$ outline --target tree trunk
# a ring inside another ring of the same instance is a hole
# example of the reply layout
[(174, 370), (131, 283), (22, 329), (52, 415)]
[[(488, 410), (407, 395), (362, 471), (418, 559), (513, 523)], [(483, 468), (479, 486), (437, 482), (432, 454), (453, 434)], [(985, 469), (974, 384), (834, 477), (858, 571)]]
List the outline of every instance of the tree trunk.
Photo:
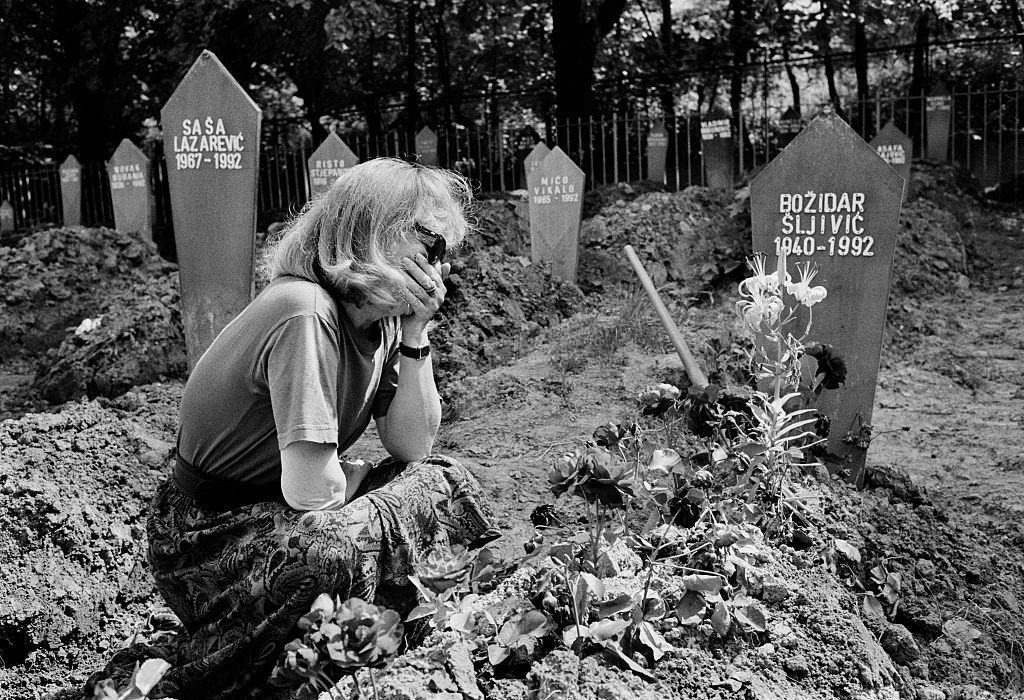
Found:
[(419, 124), (419, 111), (420, 113), (418, 86), (418, 57), (417, 28), (419, 3), (415, 0), (407, 3), (405, 34), (406, 50), (406, 138), (410, 146), (409, 150), (414, 150), (413, 146), (417, 129)]
[(792, 106), (797, 118), (801, 118), (801, 104), (800, 87), (791, 63), (789, 48), (788, 44), (783, 43), (782, 48), (783, 60), (788, 79), (790, 86), (792, 97)]
[(776, 9), (777, 15), (774, 28), (780, 42), (783, 61), (792, 95), (792, 107), (798, 119), (801, 114), (800, 87), (793, 69), (791, 60), (790, 47), (792, 24), (786, 12), (784, 0), (776, 0)]
[[(667, 80), (659, 89), (659, 96), (667, 138), (667, 150), (665, 162), (665, 175), (669, 190), (675, 187), (677, 167), (676, 156), (677, 128), (675, 114), (675, 98), (672, 85)], [(669, 76), (675, 67), (675, 50), (672, 23), (671, 0), (661, 0), (660, 4), (661, 12), (661, 24), (660, 31), (661, 43), (664, 59), (664, 73)]]
[(1024, 57), (1024, 20), (1022, 20), (1022, 15), (1021, 10), (1018, 4), (1018, 0), (1007, 0), (1016, 34), (1021, 47), (1022, 57)]
[(868, 83), (868, 63), (865, 19), (858, 6), (855, 11), (854, 40), (854, 59), (857, 87), (860, 128), (859, 132), (864, 139), (871, 139), (870, 130), (872, 122), (872, 106), (870, 102), (870, 87)]
[(742, 0), (730, 0), (730, 11), (732, 20), (729, 34), (731, 47), (733, 56), (731, 78), (730, 106), (733, 120), (737, 125), (742, 117), (741, 110), (743, 91), (743, 67), (748, 63), (750, 43), (749, 35), (743, 10), (746, 3)]
[(816, 28), (819, 45), (822, 55), (829, 93), (830, 102), (838, 114), (842, 114), (841, 106), (835, 80), (835, 70), (831, 48), (831, 28), (830, 24), (831, 14), (828, 2), (822, 0), (822, 13)]
[(584, 119), (594, 114), (594, 66), (597, 49), (601, 41), (614, 27), (625, 8), (629, 0), (601, 0), (597, 5), (596, 13), (587, 12), (587, 0), (551, 0), (553, 28), (552, 33), (552, 45), (555, 68), (555, 83), (558, 121), (562, 122)]
[(925, 144), (923, 122), (925, 94), (927, 86), (927, 58), (929, 39), (929, 32), (930, 12), (924, 10), (916, 22), (915, 41), (913, 52), (912, 78), (910, 88), (910, 103), (908, 111), (908, 135), (913, 139), (920, 153), (924, 152)]

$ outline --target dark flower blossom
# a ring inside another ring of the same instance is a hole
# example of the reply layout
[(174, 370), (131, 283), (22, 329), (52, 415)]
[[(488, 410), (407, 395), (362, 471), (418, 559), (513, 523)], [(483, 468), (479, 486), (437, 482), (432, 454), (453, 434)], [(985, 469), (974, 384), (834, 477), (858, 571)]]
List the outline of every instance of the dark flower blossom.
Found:
[(846, 383), (847, 369), (845, 362), (832, 345), (825, 344), (811, 346), (805, 349), (806, 354), (816, 359), (818, 367), (815, 375), (823, 375), (822, 384), (823, 388), (834, 390)]

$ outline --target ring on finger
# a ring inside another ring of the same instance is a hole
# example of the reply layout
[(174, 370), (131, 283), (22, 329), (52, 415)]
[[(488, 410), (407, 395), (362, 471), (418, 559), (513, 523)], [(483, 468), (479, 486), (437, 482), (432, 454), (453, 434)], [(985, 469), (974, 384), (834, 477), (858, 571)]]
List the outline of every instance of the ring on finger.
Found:
[(429, 295), (432, 295), (437, 289), (437, 285), (432, 283), (429, 287), (424, 287), (424, 291)]

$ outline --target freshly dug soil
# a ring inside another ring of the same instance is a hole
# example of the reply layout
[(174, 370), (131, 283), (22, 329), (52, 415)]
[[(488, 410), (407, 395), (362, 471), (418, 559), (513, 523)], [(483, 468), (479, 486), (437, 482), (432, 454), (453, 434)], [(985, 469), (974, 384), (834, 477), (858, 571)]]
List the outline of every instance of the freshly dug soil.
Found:
[[(807, 484), (819, 495), (811, 544), (800, 552), (757, 544), (772, 585), (756, 593), (768, 619), (767, 631), (722, 642), (665, 621), (660, 630), (675, 649), (653, 668), (659, 682), (652, 686), (602, 660), (557, 650), (519, 675), (493, 678), (465, 668), (484, 698), (510, 698), (562, 688), (600, 697), (815, 698), (1016, 698), (1024, 687), (1024, 631), (1021, 626), (1024, 477), (1024, 384), (1018, 362), (1024, 351), (1022, 214), (981, 205), (941, 167), (917, 174), (923, 194), (904, 208), (876, 408), (869, 489), (858, 493), (822, 474), (807, 474)], [(587, 223), (579, 288), (560, 283), (508, 241), (523, 240), (522, 217), (507, 200), (480, 206), (481, 242), (465, 251), (449, 283), (449, 309), (437, 333), (448, 412), (436, 448), (463, 459), (481, 480), (508, 532), (496, 549), (507, 558), (517, 557), (533, 532), (529, 513), (549, 502), (575, 527), (582, 513), (549, 496), (546, 473), (561, 454), (587, 442), (598, 425), (635, 415), (637, 391), (652, 383), (679, 380), (679, 364), (646, 301), (625, 289), (631, 279), (611, 264), (616, 250), (631, 242), (654, 269), (663, 264), (663, 296), (706, 370), (728, 380), (739, 376), (741, 344), (731, 328), (731, 269), (744, 255), (745, 197), (694, 190), (612, 199)], [(154, 641), (165, 615), (147, 622), (148, 612), (161, 606), (145, 566), (143, 530), (148, 497), (169, 468), (181, 380), (138, 385), (117, 397), (67, 402), (54, 413), (20, 413), (0, 426), (0, 698), (75, 697), (85, 680), (131, 639)], [(0, 372), (24, 371), (42, 347), (54, 349), (39, 377), (87, 396), (101, 394), (108, 376), (112, 394), (153, 368), (138, 358), (151, 354), (164, 369), (176, 360), (153, 353), (154, 345), (174, 344), (175, 306), (173, 272), (112, 232), (75, 232), (93, 248), (58, 231), (38, 234), (28, 248), (3, 249), (5, 289), (16, 289), (3, 304), (5, 360)], [(422, 661), (454, 641), (436, 638), (397, 664), (391, 681), (427, 693), (434, 672), (453, 673), (451, 664)], [(900, 576), (899, 604), (887, 619), (875, 617), (862, 607), (876, 565)], [(77, 278), (78, 269), (108, 296), (56, 298), (52, 290)], [(528, 564), (493, 596), (521, 596)], [(714, 260), (714, 269), (687, 268), (686, 247)], [(834, 537), (857, 547), (861, 562), (836, 557)], [(380, 455), (371, 431), (351, 453)], [(629, 572), (608, 584), (630, 592), (639, 584)], [(667, 596), (679, 585), (672, 576), (658, 573), (658, 585)], [(100, 317), (99, 328), (74, 335), (82, 320)], [(57, 367), (88, 367), (62, 381)], [(608, 263), (582, 264), (593, 253)]]

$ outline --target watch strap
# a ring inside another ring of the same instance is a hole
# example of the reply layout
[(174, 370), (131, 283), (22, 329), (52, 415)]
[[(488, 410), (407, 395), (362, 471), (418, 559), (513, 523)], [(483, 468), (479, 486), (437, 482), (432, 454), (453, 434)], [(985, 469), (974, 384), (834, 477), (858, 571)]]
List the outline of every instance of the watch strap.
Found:
[(430, 348), (429, 344), (421, 347), (411, 347), (400, 342), (399, 347), (399, 351), (400, 355), (414, 359), (421, 359), (426, 358), (429, 354)]

